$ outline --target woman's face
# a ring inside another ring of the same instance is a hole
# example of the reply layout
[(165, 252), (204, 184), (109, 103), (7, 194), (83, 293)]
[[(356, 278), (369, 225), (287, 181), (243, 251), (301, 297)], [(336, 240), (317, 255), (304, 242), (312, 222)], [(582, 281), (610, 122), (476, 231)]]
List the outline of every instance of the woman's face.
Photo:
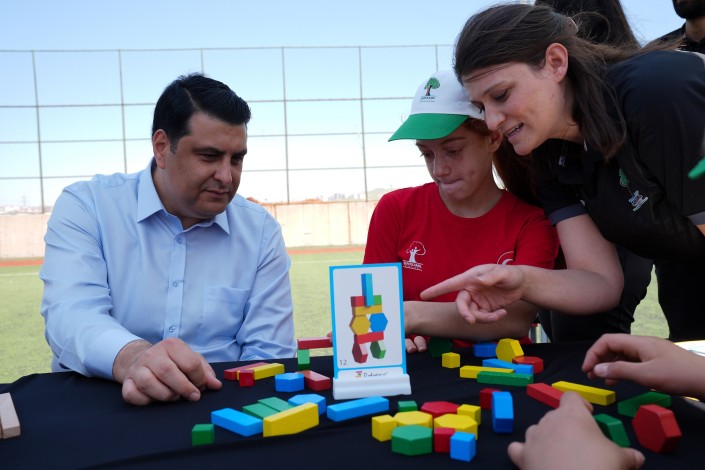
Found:
[(555, 72), (548, 66), (538, 69), (524, 63), (509, 63), (478, 69), (463, 77), (463, 82), (472, 102), (485, 112), (485, 120), (489, 129), (498, 131), (504, 135), (519, 155), (527, 155), (549, 138), (568, 138), (566, 131), (571, 121), (570, 108), (566, 101), (563, 79), (557, 81)]
[(493, 139), (488, 135), (483, 135), (479, 132), (469, 129), (464, 123), (446, 137), (432, 140), (417, 140), (416, 145), (424, 158), (428, 171), (437, 185), (442, 199), (448, 207), (464, 202), (493, 182), (492, 167), (492, 158), (500, 137)]

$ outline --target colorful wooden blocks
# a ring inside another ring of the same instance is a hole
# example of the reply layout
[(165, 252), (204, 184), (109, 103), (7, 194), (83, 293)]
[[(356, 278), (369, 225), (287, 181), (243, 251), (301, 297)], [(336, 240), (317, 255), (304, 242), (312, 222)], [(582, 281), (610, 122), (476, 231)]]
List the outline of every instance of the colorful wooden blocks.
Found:
[(442, 367), (449, 368), (460, 368), (460, 356), (458, 353), (448, 352), (443, 354), (442, 355)]
[(331, 388), (331, 380), (330, 378), (318, 373), (311, 370), (298, 371), (304, 376), (304, 381), (305, 387), (309, 389), (314, 391), (318, 391), (327, 390)]
[(656, 404), (666, 408), (671, 407), (671, 396), (663, 393), (652, 391), (650, 391), (626, 400), (621, 401), (617, 403), (618, 413), (626, 416), (633, 417), (635, 416), (637, 411), (640, 406), (650, 404)]
[(394, 428), (392, 435), (392, 452), (398, 453), (409, 456), (423, 455), (432, 453), (433, 449), (433, 429), (421, 426), (412, 425)]
[(2, 393), (0, 396), (0, 436), (2, 439), (6, 439), (19, 436), (21, 433), (21, 429), (18, 417), (10, 393)]
[(476, 436), (472, 434), (459, 431), (456, 431), (450, 439), (450, 455), (451, 459), (469, 462), (476, 456)]
[(300, 394), (291, 397), (288, 399), (288, 403), (293, 406), (297, 406), (306, 403), (315, 403), (318, 407), (318, 411), (319, 415), (325, 414), (326, 408), (326, 401), (325, 397), (317, 394)]
[(450, 440), (452, 436), (457, 430), (450, 428), (434, 427), (433, 432), (433, 448), (434, 452), (439, 453), (450, 453)]
[(507, 385), (524, 387), (532, 383), (533, 383), (533, 374), (523, 374), (517, 373), (511, 374), (494, 372), (484, 371), (478, 372), (477, 381), (479, 383), (501, 385)]
[(524, 354), (523, 350), (518, 340), (508, 338), (504, 338), (499, 341), (496, 348), (496, 355), (498, 359), (511, 363), (514, 358), (525, 355)]
[(605, 436), (621, 447), (630, 447), (631, 444), (622, 421), (616, 418), (606, 414), (598, 414), (593, 417)]
[(480, 407), (488, 410), (492, 408), (492, 393), (496, 392), (501, 390), (494, 388), (485, 388), (480, 391), (479, 395), (479, 399)]
[(434, 428), (440, 427), (443, 428), (450, 428), (455, 430), (474, 434), (477, 438), (478, 432), (478, 423), (468, 415), (447, 414), (434, 419)]
[(326, 348), (332, 348), (332, 340), (326, 336), (321, 337), (297, 338), (297, 350), (304, 350)]
[(483, 359), (482, 365), (486, 367), (491, 367), (507, 369), (512, 369), (515, 373), (528, 374), (534, 374), (532, 365), (519, 364), (515, 364), (511, 362), (505, 361), (498, 359)]
[(253, 371), (255, 380), (259, 380), (265, 378), (271, 377), (285, 372), (284, 364), (278, 363), (270, 363), (268, 364), (259, 366), (248, 369)]
[(420, 411), (427, 413), (431, 415), (435, 418), (447, 414), (454, 414), (457, 412), (459, 405), (457, 404), (445, 401), (431, 401), (425, 403), (421, 406)]
[(642, 405), (638, 410), (632, 421), (632, 425), (636, 434), (637, 439), (642, 446), (654, 452), (660, 453), (673, 451), (677, 442), (680, 438), (682, 434), (672, 411), (655, 404)]
[(192, 429), (192, 446), (197, 446), (201, 445), (212, 444), (215, 440), (215, 433), (213, 424), (196, 424)]
[(255, 367), (267, 365), (267, 362), (259, 362), (251, 364), (245, 365), (239, 367), (228, 369), (224, 371), (224, 379), (226, 380), (235, 381), (239, 380), (239, 372), (243, 370), (247, 370), (251, 369)]
[(527, 385), (527, 395), (553, 408), (559, 408), (561, 397), (564, 392), (544, 383), (536, 383)]
[(473, 346), (473, 353), (475, 357), (484, 358), (489, 358), (496, 357), (496, 351), (497, 343), (489, 342), (484, 342), (482, 343), (475, 343)]
[(389, 411), (389, 400), (383, 397), (373, 396), (344, 402), (328, 406), (326, 412), (327, 417), (333, 421), (342, 421), (355, 418)]
[(433, 416), (428, 413), (420, 411), (409, 411), (405, 412), (399, 412), (394, 415), (394, 418), (397, 422), (397, 426), (407, 426), (414, 425), (426, 427), (431, 428), (433, 427)]
[(275, 390), (278, 392), (293, 392), (300, 391), (304, 389), (304, 376), (299, 373), (284, 373), (275, 376)]
[(537, 357), (529, 356), (520, 356), (514, 358), (511, 362), (515, 364), (532, 366), (534, 375), (543, 371), (544, 367), (543, 359)]
[(481, 413), (482, 407), (475, 405), (464, 404), (459, 406), (457, 410), (457, 414), (461, 415), (465, 415), (469, 416), (479, 424), (481, 424), (481, 418), (482, 414)]
[(468, 378), (477, 379), (478, 373), (484, 371), (501, 373), (512, 374), (514, 373), (514, 369), (493, 367), (477, 366), (467, 365), (460, 367), (459, 372), (461, 378)]
[(616, 395), (614, 391), (593, 387), (578, 384), (564, 381), (560, 381), (552, 384), (553, 387), (565, 392), (566, 391), (573, 391), (579, 394), (590, 403), (602, 405), (609, 405), (615, 402), (616, 398)]
[(412, 411), (416, 411), (418, 410), (418, 406), (416, 402), (417, 401), (410, 400), (406, 400), (408, 401), (399, 401), (397, 404), (397, 411), (399, 412)]
[(372, 429), (372, 435), (376, 440), (383, 442), (391, 440), (393, 431), (397, 426), (397, 421), (391, 416), (387, 414), (373, 417), (371, 421)]
[(225, 408), (211, 412), (211, 422), (215, 425), (223, 428), (240, 435), (245, 436), (250, 436), (261, 433), (263, 428), (263, 423), (261, 419), (254, 417), (242, 412), (229, 408)]
[(294, 434), (299, 433), (316, 426), (319, 424), (318, 406), (313, 403), (306, 403), (264, 418), (263, 423), (263, 436), (267, 437)]
[(494, 432), (499, 433), (509, 433), (513, 432), (514, 416), (513, 399), (511, 393), (502, 391), (492, 393), (492, 423)]

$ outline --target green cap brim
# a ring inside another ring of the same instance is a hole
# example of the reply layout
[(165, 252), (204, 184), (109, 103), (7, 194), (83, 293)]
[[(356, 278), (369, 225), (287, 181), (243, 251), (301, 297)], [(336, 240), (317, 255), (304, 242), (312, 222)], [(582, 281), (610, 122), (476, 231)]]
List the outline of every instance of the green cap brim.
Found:
[(464, 121), (468, 119), (468, 115), (444, 114), (414, 114), (409, 116), (394, 134), (389, 139), (389, 141), (404, 139), (423, 140), (431, 140), (445, 137), (457, 129)]
[(705, 157), (688, 173), (688, 177), (691, 179), (696, 179), (704, 175), (705, 173)]

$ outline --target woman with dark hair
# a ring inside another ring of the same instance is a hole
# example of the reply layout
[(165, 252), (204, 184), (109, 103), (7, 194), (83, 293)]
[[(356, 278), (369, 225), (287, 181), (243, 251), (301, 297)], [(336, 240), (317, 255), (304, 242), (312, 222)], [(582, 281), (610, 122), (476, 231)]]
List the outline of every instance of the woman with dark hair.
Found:
[[(612, 308), (618, 302), (624, 283), (613, 242), (649, 258), (676, 260), (705, 281), (705, 184), (687, 176), (700, 160), (705, 149), (705, 57), (699, 54), (664, 50), (638, 50), (595, 44), (580, 37), (576, 22), (544, 6), (509, 4), (492, 7), (469, 18), (456, 44), (455, 72), (465, 87), (472, 102), (484, 110), (488, 129), (501, 131), (518, 155), (531, 155), (544, 211), (557, 228), (567, 268), (559, 271), (522, 266), (481, 265), (424, 291), (422, 299), (461, 289), (457, 299), (459, 311), (471, 320), (492, 318), (507, 305), (520, 299), (567, 313), (587, 314)], [(690, 311), (676, 319), (667, 316), (672, 338), (705, 338), (705, 317), (701, 301)]]

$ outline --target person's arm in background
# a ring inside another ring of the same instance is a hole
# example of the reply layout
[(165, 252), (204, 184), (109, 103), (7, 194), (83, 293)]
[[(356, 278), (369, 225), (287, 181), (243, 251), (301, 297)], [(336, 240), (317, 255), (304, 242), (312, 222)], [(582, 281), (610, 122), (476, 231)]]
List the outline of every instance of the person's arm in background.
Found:
[(593, 379), (604, 379), (608, 385), (613, 385), (620, 380), (629, 380), (670, 394), (683, 395), (705, 399), (705, 357), (699, 355), (682, 348), (664, 339), (652, 337), (621, 334), (606, 334), (596, 341), (586, 354), (582, 369)]
[(461, 313), (467, 320), (474, 319), (480, 322), (496, 321), (497, 316), (505, 314), (507, 306), (520, 299), (545, 308), (576, 314), (587, 314), (610, 309), (618, 303), (623, 285), (623, 274), (613, 245), (604, 239), (589, 216), (584, 214), (560, 221), (557, 226), (558, 234), (568, 269), (556, 270), (520, 265), (509, 266), (489, 265), (478, 266), (423, 291), (421, 295), (423, 299), (429, 299), (448, 292), (460, 291), (456, 302)]
[[(487, 341), (510, 337), (519, 338), (526, 336), (535, 319), (538, 308), (534, 305), (523, 301), (518, 301), (506, 307), (507, 314), (492, 323), (471, 323), (460, 314), (455, 302), (406, 302), (405, 307), (405, 320), (407, 331), (430, 336), (450, 337), (475, 341)], [(513, 264), (523, 264), (551, 269), (558, 252), (558, 238), (555, 230), (541, 212), (537, 210), (528, 215), (516, 240)]]
[(512, 441), (507, 450), (510, 458), (515, 465), (523, 470), (561, 470), (566, 468), (579, 469), (627, 470), (640, 468), (645, 460), (644, 455), (639, 451), (629, 448), (621, 448), (603, 434), (592, 415), (592, 406), (576, 393), (567, 392), (562, 395), (560, 405), (557, 409), (547, 412), (536, 425), (530, 426), (526, 431), (524, 443)]

